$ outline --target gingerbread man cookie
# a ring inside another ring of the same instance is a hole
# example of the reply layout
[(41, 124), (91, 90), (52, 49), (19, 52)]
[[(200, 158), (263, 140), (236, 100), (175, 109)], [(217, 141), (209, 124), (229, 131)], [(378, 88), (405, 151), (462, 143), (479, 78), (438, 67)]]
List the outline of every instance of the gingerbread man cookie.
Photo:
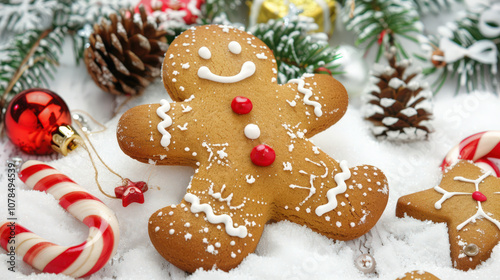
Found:
[(310, 75), (289, 81), (286, 85), (277, 85), (276, 62), (270, 49), (262, 42), (251, 34), (231, 27), (210, 25), (192, 28), (179, 35), (170, 46), (163, 63), (163, 82), (174, 103), (163, 100), (158, 104), (142, 105), (125, 112), (118, 125), (117, 135), (121, 149), (131, 157), (146, 163), (193, 166), (195, 172), (182, 202), (158, 210), (150, 217), (149, 232), (152, 243), (163, 257), (181, 269), (191, 272), (198, 268), (211, 269), (215, 267), (226, 270), (236, 267), (246, 256), (255, 250), (266, 223), (273, 221), (289, 220), (333, 239), (350, 240), (365, 234), (374, 226), (384, 210), (388, 197), (387, 180), (381, 170), (371, 166), (348, 167), (346, 161), (336, 162), (307, 139), (339, 121), (346, 111), (348, 99), (345, 89), (339, 82), (327, 75)]
[(494, 176), (492, 171), (484, 171), (479, 167), (468, 161), (459, 161), (455, 166), (445, 171), (441, 183), (433, 188), (401, 197), (398, 201), (396, 211), (398, 217), (409, 216), (421, 220), (430, 220), (436, 222), (446, 222), (448, 227), (452, 264), (455, 268), (463, 270), (473, 269), (483, 261), (489, 258), (491, 251), (498, 243), (500, 239), (500, 190), (500, 180)]

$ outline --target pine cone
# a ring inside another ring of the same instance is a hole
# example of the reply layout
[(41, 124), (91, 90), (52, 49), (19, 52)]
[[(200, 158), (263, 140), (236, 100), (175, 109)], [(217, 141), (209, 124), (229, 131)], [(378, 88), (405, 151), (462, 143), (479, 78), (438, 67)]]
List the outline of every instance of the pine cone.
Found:
[(432, 103), (429, 101), (432, 96), (432, 92), (427, 89), (428, 86), (414, 79), (419, 73), (414, 73), (405, 76), (405, 72), (411, 64), (409, 60), (404, 60), (396, 63), (395, 48), (391, 48), (387, 54), (389, 66), (379, 65), (375, 65), (374, 73), (372, 79), (374, 83), (367, 97), (367, 104), (365, 107), (365, 117), (373, 123), (372, 131), (377, 138), (393, 140), (415, 140), (426, 139), (432, 128), (429, 121), (432, 117)]
[(160, 76), (163, 58), (168, 46), (166, 38), (166, 31), (159, 30), (155, 22), (148, 21), (147, 14), (141, 5), (139, 13), (134, 14), (133, 10), (122, 10), (120, 15), (110, 14), (109, 21), (103, 19), (100, 24), (94, 24), (94, 30), (89, 39), (90, 45), (85, 49), (84, 58), (88, 71), (97, 85), (104, 91), (118, 95), (140, 95), (149, 84), (156, 78)]

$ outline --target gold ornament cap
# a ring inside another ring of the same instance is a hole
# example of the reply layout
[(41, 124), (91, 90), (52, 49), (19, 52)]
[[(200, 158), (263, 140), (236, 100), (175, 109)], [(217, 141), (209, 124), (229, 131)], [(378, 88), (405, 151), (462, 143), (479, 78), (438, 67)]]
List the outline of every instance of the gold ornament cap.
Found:
[(318, 29), (314, 32), (323, 32), (332, 35), (335, 26), (336, 12), (336, 0), (291, 0), (287, 1), (279, 0), (256, 0), (247, 2), (250, 8), (249, 25), (252, 26), (259, 23), (265, 23), (271, 19), (277, 19), (282, 18), (289, 14), (290, 4), (292, 4), (304, 11), (298, 15), (313, 18), (318, 27)]
[(69, 125), (63, 125), (59, 126), (52, 136), (52, 148), (57, 152), (65, 156), (70, 152), (77, 148), (81, 139), (80, 135), (76, 132), (74, 128)]

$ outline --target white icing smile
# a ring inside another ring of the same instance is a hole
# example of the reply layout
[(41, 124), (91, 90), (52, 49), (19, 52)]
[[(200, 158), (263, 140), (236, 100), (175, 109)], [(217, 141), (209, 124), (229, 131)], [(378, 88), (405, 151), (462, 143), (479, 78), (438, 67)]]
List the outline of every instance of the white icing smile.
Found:
[(198, 71), (198, 75), (200, 78), (210, 80), (215, 82), (224, 83), (235, 83), (243, 80), (251, 76), (255, 73), (256, 67), (254, 63), (250, 61), (246, 61), (242, 66), (240, 71), (238, 74), (231, 76), (223, 76), (217, 75), (211, 72), (209, 68), (205, 66), (200, 67)]
[[(211, 71), (208, 67), (204, 66), (200, 67), (198, 71), (198, 76), (203, 79), (221, 83), (235, 83), (243, 80), (251, 76), (255, 73), (256, 67), (254, 63), (250, 61), (246, 61), (242, 66), (240, 71), (238, 74), (231, 76), (220, 76), (213, 73)], [(242, 49), (240, 44), (236, 41), (232, 41), (228, 44), (228, 48), (230, 52), (237, 55), (241, 53)], [(207, 60), (211, 59), (211, 53), (208, 48), (203, 46), (198, 51), (199, 56), (204, 59)]]

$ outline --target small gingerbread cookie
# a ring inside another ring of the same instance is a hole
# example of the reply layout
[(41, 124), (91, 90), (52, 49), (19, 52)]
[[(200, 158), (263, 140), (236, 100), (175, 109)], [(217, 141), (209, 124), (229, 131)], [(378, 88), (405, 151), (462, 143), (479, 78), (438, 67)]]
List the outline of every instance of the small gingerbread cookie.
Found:
[(339, 121), (347, 109), (348, 96), (342, 85), (329, 75), (308, 75), (283, 85), (277, 85), (277, 66), (271, 50), (259, 39), (248, 33), (231, 27), (211, 25), (192, 28), (179, 35), (172, 43), (165, 57), (163, 67), (163, 82), (174, 103), (163, 100), (158, 104), (142, 105), (125, 112), (118, 125), (117, 135), (121, 149), (130, 156), (142, 162), (172, 165), (187, 165), (197, 169), (180, 204), (163, 207), (150, 217), (149, 234), (153, 245), (163, 257), (181, 269), (192, 272), (199, 268), (231, 270), (256, 248), (266, 223), (273, 221), (287, 220), (306, 226), (319, 233), (338, 240), (350, 240), (365, 234), (374, 226), (384, 210), (388, 197), (387, 179), (378, 168), (371, 166), (348, 167), (346, 161), (336, 162), (307, 139)]
[(452, 263), (455, 268), (462, 270), (473, 269), (483, 261), (489, 258), (491, 251), (498, 243), (500, 239), (500, 193), (500, 179), (496, 178), (491, 171), (484, 171), (473, 163), (465, 161), (459, 161), (456, 165), (445, 171), (441, 183), (433, 188), (401, 197), (398, 201), (396, 211), (398, 217), (408, 216), (422, 220), (430, 220), (436, 222), (446, 222), (448, 226), (449, 239), (451, 247), (451, 253)]
[(428, 272), (420, 270), (415, 270), (417, 271), (412, 271), (407, 273), (403, 276), (396, 279), (397, 280), (440, 280), (439, 278), (432, 274)]

